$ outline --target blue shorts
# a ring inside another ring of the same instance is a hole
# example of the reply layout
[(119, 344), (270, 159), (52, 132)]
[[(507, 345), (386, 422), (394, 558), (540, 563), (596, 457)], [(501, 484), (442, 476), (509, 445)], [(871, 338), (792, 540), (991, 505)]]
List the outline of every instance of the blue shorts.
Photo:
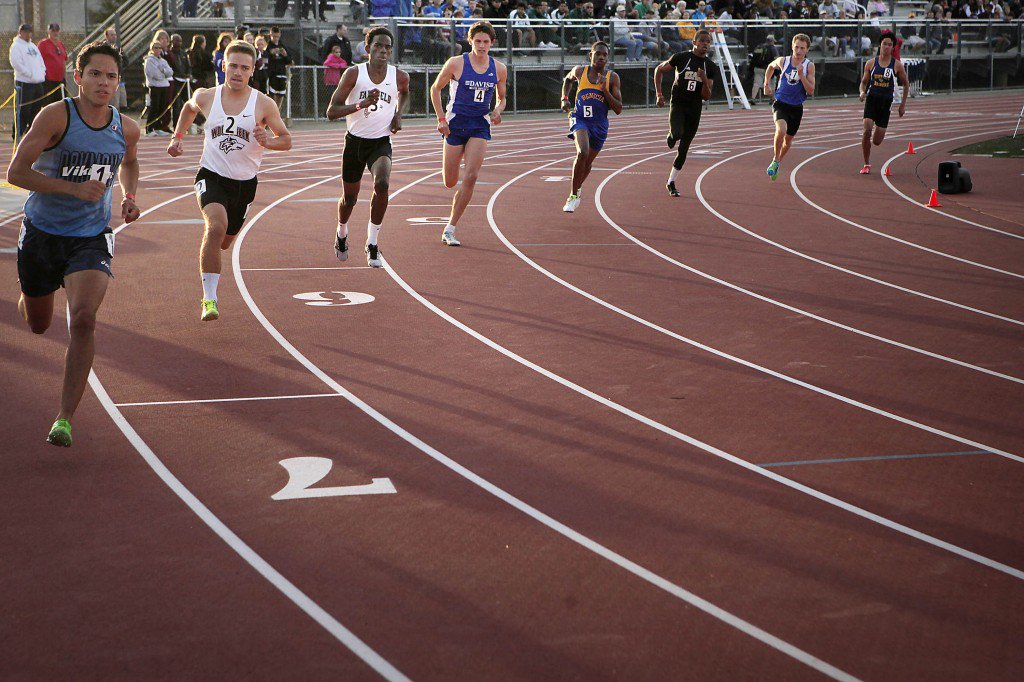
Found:
[(486, 117), (460, 117), (454, 116), (449, 122), (450, 133), (445, 139), (446, 143), (453, 146), (464, 146), (470, 138), (491, 139), (490, 128), (490, 120)]
[(21, 290), (27, 297), (40, 297), (49, 295), (64, 285), (65, 276), (84, 270), (99, 270), (112, 277), (111, 266), (114, 240), (114, 236), (109, 227), (101, 234), (91, 237), (76, 237), (55, 235), (39, 230), (25, 217), (19, 237), (17, 259), (17, 266)]
[(588, 134), (590, 149), (596, 152), (600, 152), (608, 136), (608, 129), (604, 126), (598, 127), (584, 120), (579, 120), (574, 117), (570, 116), (570, 130), (567, 137), (574, 138), (574, 133), (579, 130), (587, 130)]

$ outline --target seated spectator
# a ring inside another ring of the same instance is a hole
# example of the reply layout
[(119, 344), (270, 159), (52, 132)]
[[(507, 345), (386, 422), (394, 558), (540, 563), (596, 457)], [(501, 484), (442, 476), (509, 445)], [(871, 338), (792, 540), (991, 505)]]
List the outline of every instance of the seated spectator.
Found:
[(627, 12), (625, 4), (620, 4), (616, 7), (615, 14), (609, 21), (613, 43), (617, 47), (624, 47), (626, 51), (626, 61), (640, 61), (644, 47), (644, 41), (633, 36), (632, 31), (627, 19)]
[(533, 29), (526, 11), (526, 7), (523, 2), (519, 2), (516, 6), (515, 10), (510, 14), (511, 23), (513, 31), (513, 45), (517, 47), (532, 48), (536, 46), (537, 41), (535, 32)]

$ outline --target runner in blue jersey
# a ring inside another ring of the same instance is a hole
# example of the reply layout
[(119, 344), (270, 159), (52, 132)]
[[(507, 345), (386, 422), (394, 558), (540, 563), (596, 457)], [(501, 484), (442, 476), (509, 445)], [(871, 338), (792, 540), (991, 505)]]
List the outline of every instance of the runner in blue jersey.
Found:
[(136, 153), (141, 131), (135, 121), (122, 117), (110, 103), (117, 93), (122, 63), (120, 51), (106, 43), (92, 43), (78, 55), (74, 77), (81, 94), (44, 107), (18, 147), (8, 170), (8, 182), (30, 191), (18, 243), (18, 271), (21, 289), (18, 309), (34, 333), (43, 334), (52, 322), (56, 290), (65, 287), (70, 313), (70, 340), (66, 355), (60, 410), (47, 438), (48, 443), (67, 447), (72, 443), (70, 422), (83, 395), (94, 356), (94, 332), (97, 312), (103, 300), (110, 276), (115, 239), (109, 225), (115, 174), (122, 188), (121, 219), (128, 224), (141, 215), (134, 199), (140, 168)]
[[(446, 139), (443, 146), (443, 177), (445, 186), (450, 189), (458, 185), (460, 164), (465, 161), (465, 174), (460, 188), (456, 191), (449, 220), (442, 233), (442, 243), (451, 246), (461, 245), (453, 233), (471, 199), (490, 137), (490, 125), (500, 125), (502, 113), (506, 105), (506, 66), (488, 55), (497, 34), (490, 23), (481, 21), (473, 24), (468, 31), (468, 39), (472, 46), (471, 52), (448, 59), (430, 89), (431, 100), (438, 119), (437, 131)], [(446, 110), (442, 109), (441, 93), (446, 86), (450, 86), (450, 100)], [(492, 100), (495, 108), (491, 112)]]
[(909, 95), (909, 80), (901, 61), (894, 56), (895, 36), (891, 31), (885, 31), (881, 34), (878, 55), (866, 63), (860, 87), (860, 100), (864, 102), (862, 146), (864, 165), (859, 174), (869, 174), (871, 169), (870, 162), (871, 147), (880, 145), (884, 139), (888, 125), (895, 92), (895, 83), (897, 78), (904, 89), (898, 109), (899, 118), (904, 116)]
[[(608, 109), (620, 115), (622, 108), (619, 75), (605, 70), (609, 54), (608, 44), (599, 40), (593, 44), (590, 54), (590, 66), (575, 66), (565, 77), (562, 88), (562, 109), (569, 114), (570, 131), (568, 137), (575, 139), (577, 151), (573, 166), (571, 193), (562, 209), (566, 212), (574, 212), (579, 205), (582, 186), (589, 174), (594, 160), (602, 149), (608, 135)], [(577, 89), (574, 103), (569, 95), (575, 81)]]
[[(799, 33), (792, 38), (792, 56), (780, 57), (773, 61), (766, 69), (763, 88), (764, 94), (770, 97), (774, 95), (775, 99), (772, 106), (776, 130), (774, 137), (774, 157), (766, 172), (769, 178), (773, 181), (777, 179), (780, 162), (792, 146), (792, 141), (799, 129), (803, 113), (803, 104), (807, 96), (813, 93), (815, 86), (815, 66), (806, 56), (810, 43), (810, 38), (805, 34)], [(779, 72), (779, 82), (777, 90), (773, 90), (771, 82), (775, 72)]]

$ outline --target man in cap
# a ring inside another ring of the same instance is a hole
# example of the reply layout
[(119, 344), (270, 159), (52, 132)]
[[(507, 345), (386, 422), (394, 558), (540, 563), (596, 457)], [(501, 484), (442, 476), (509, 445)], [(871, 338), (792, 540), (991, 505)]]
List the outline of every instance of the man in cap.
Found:
[(46, 72), (45, 64), (37, 46), (31, 42), (33, 28), (31, 24), (25, 23), (20, 25), (17, 35), (13, 38), (9, 53), (9, 59), (15, 74), (15, 102), (16, 112), (14, 138), (17, 143), (26, 133), (43, 104), (41, 100), (45, 92), (43, 88)]

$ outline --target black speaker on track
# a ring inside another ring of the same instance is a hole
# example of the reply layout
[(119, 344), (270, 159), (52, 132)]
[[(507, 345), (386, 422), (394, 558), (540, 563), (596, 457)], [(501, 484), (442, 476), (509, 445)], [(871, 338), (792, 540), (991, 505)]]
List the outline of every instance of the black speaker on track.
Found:
[(973, 188), (971, 176), (968, 170), (964, 168), (960, 168), (959, 173), (959, 192), (963, 193), (970, 192)]
[(961, 191), (960, 177), (965, 171), (961, 171), (961, 165), (959, 161), (945, 161), (939, 163), (938, 170), (938, 179), (937, 188), (939, 193), (946, 194), (955, 194)]

